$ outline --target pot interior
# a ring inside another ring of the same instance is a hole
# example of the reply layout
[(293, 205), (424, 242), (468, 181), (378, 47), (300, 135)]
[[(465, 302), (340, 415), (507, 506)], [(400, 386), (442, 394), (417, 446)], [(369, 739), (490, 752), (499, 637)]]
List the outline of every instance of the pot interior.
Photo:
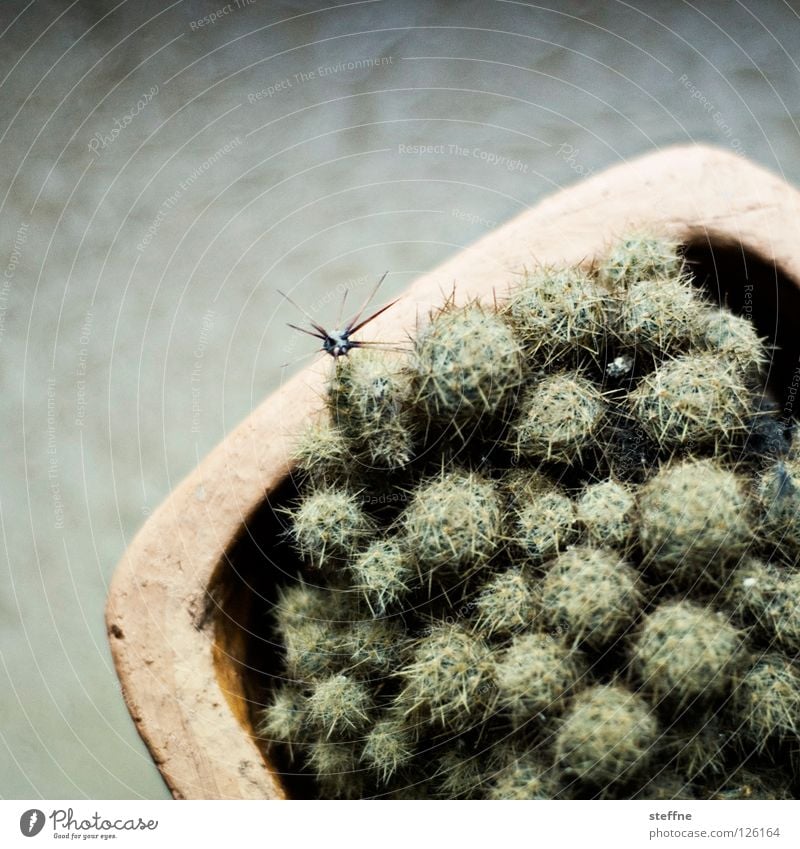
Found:
[[(291, 798), (314, 797), (314, 785), (309, 776), (294, 772), (268, 749), (255, 733), (259, 712), (267, 705), (272, 684), (279, 680), (280, 646), (275, 643), (269, 616), (278, 585), (295, 580), (303, 570), (303, 564), (285, 537), (286, 521), (281, 511), (297, 495), (297, 488), (290, 476), (254, 510), (220, 563), (208, 592), (208, 614), (214, 625), (216, 674), (242, 727), (242, 732), (253, 737), (270, 769), (274, 770)], [(690, 243), (684, 249), (697, 285), (719, 303), (752, 320), (759, 333), (776, 345), (767, 380), (771, 396), (780, 404), (785, 420), (794, 419), (794, 406), (800, 380), (800, 334), (796, 333), (800, 312), (800, 290), (774, 263), (743, 250), (740, 245), (717, 244), (709, 240)]]

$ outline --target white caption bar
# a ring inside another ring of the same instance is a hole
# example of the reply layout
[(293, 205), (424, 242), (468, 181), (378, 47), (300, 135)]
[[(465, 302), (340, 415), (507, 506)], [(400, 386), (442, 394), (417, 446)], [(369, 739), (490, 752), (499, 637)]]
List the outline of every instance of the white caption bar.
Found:
[(391, 801), (337, 802), (315, 801), (276, 802), (198, 801), (0, 801), (0, 847), (32, 847), (84, 843), (145, 847), (216, 846), (249, 845), (255, 840), (270, 847), (328, 845), (350, 849), (398, 849), (444, 847), (494, 849), (509, 847), (605, 847), (641, 849), (648, 846), (800, 847), (800, 802), (637, 802), (407, 802)]

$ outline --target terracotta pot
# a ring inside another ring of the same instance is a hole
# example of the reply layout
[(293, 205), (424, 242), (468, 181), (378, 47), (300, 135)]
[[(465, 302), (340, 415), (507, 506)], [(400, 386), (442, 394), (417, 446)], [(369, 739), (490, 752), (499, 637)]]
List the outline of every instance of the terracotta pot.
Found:
[[(271, 395), (176, 489), (139, 532), (116, 570), (107, 606), (108, 634), (128, 709), (172, 792), (178, 798), (284, 798), (288, 794), (253, 735), (252, 720), (268, 672), (253, 667), (253, 643), (264, 656), (264, 639), (250, 603), (258, 594), (268, 594), (289, 553), (278, 541), (278, 527), (271, 509), (290, 473), (292, 441), (320, 406), (319, 393), (331, 361), (325, 356)], [(698, 275), (731, 306), (749, 313), (763, 334), (773, 337), (781, 348), (770, 380), (778, 391), (789, 382), (798, 363), (798, 343), (793, 328), (800, 311), (800, 193), (768, 171), (730, 153), (705, 147), (676, 147), (623, 164), (546, 199), (416, 281), (393, 309), (369, 326), (364, 338), (399, 338), (456, 282), (459, 298), (501, 296), (522, 265), (591, 263), (614, 238), (632, 229), (653, 229), (685, 242)]]

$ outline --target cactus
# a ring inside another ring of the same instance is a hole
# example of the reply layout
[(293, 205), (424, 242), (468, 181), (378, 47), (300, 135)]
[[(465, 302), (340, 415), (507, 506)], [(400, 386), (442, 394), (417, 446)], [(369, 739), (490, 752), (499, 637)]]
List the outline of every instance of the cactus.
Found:
[(655, 776), (650, 777), (634, 790), (630, 790), (621, 797), (643, 800), (691, 800), (697, 798), (691, 785), (681, 773), (661, 769)]
[(568, 698), (577, 687), (586, 674), (586, 665), (579, 652), (569, 649), (547, 634), (539, 633), (530, 633), (517, 636), (496, 665), (495, 675), (498, 693), (498, 708), (510, 713), (514, 725), (520, 727), (539, 715), (559, 713)]
[(287, 746), (291, 759), (295, 756), (295, 747), (307, 740), (306, 718), (307, 714), (306, 698), (300, 689), (291, 685), (284, 685), (273, 693), (270, 703), (262, 712), (256, 731), (259, 736), (270, 743), (280, 742)]
[(764, 471), (758, 482), (758, 490), (763, 532), (766, 541), (774, 546), (781, 557), (791, 565), (795, 565), (798, 561), (797, 553), (800, 548), (800, 457), (795, 455), (777, 461)]
[(474, 630), (489, 637), (500, 635), (504, 636), (529, 627), (536, 617), (537, 604), (535, 591), (532, 583), (520, 569), (510, 569), (492, 577), (483, 587), (475, 602), (477, 613)]
[(504, 758), (505, 763), (495, 772), (488, 783), (487, 798), (491, 800), (538, 800), (552, 799), (558, 794), (559, 790), (553, 768), (529, 752), (518, 755), (510, 753)]
[(735, 448), (736, 440), (746, 431), (747, 422), (752, 413), (750, 396), (739, 370), (724, 358), (712, 353), (689, 354), (669, 361), (644, 377), (640, 384), (629, 396), (631, 413), (653, 440), (664, 450), (693, 449), (714, 445), (720, 455), (727, 449)]
[(661, 280), (644, 279), (632, 282), (619, 302), (615, 328), (622, 349), (641, 350), (652, 355), (674, 354), (690, 347), (697, 337), (697, 315), (703, 308), (690, 282), (680, 276)]
[(577, 540), (578, 531), (574, 504), (568, 496), (551, 485), (547, 490), (538, 493), (523, 501), (517, 501), (518, 505), (506, 519), (511, 544), (521, 557), (533, 565), (538, 565), (564, 549), (571, 543)]
[(600, 546), (609, 546), (623, 552), (627, 550), (631, 541), (635, 527), (634, 514), (635, 496), (631, 488), (612, 479), (586, 486), (577, 504), (577, 519), (591, 545)]
[(340, 629), (320, 621), (309, 621), (302, 624), (289, 627), (283, 634), (285, 663), (287, 671), (294, 681), (305, 683), (318, 680), (341, 670), (348, 664), (349, 660)]
[(664, 703), (681, 707), (697, 702), (706, 702), (726, 696), (733, 687), (739, 667), (743, 660), (742, 634), (720, 614), (687, 600), (663, 602), (645, 618), (631, 649), (633, 662), (645, 691), (651, 694), (656, 706)]
[(714, 781), (725, 775), (726, 769), (726, 753), (731, 744), (731, 734), (725, 731), (715, 717), (701, 714), (691, 722), (679, 720), (665, 732), (660, 747), (660, 757), (690, 782)]
[(327, 399), (331, 420), (351, 448), (353, 460), (384, 469), (393, 469), (407, 466), (414, 453), (413, 420), (409, 402), (411, 390), (409, 375), (402, 367), (402, 363), (382, 352), (365, 351), (356, 357), (341, 357), (336, 361), (335, 372), (329, 386)]
[(764, 340), (760, 338), (751, 322), (724, 309), (710, 309), (697, 314), (695, 331), (694, 335), (698, 346), (718, 354), (725, 360), (732, 363), (740, 369), (743, 374), (755, 381), (768, 361), (768, 355)]
[(739, 563), (722, 589), (722, 596), (735, 616), (750, 629), (760, 644), (772, 649), (780, 649), (792, 657), (800, 652), (800, 573), (792, 572), (786, 573), (780, 566), (754, 558), (745, 558)]
[(341, 431), (326, 418), (308, 426), (300, 436), (292, 454), (297, 469), (303, 478), (319, 489), (343, 482), (351, 483), (354, 477), (351, 463), (352, 457), (350, 449)]
[(608, 296), (590, 275), (578, 269), (542, 269), (526, 275), (522, 284), (513, 290), (503, 310), (523, 347), (526, 361), (535, 362), (548, 366), (558, 359), (585, 353), (597, 358), (603, 346), (608, 324)]
[(542, 587), (542, 609), (545, 620), (552, 628), (567, 622), (570, 640), (583, 642), (594, 648), (605, 647), (632, 625), (641, 609), (642, 600), (637, 574), (634, 569), (611, 550), (574, 546), (554, 560), (545, 575)]
[(351, 735), (360, 731), (368, 725), (371, 700), (369, 693), (362, 683), (344, 674), (338, 674), (317, 682), (314, 686), (308, 700), (308, 721), (318, 727), (325, 735), (326, 740), (334, 735), (339, 736)]
[(497, 415), (522, 382), (520, 347), (508, 325), (493, 311), (474, 303), (457, 308), (451, 300), (420, 332), (415, 341), (411, 367), (412, 385), (417, 405), (429, 419), (454, 426), (459, 433), (463, 427)]
[(521, 412), (512, 432), (512, 446), (516, 456), (521, 458), (570, 464), (578, 460), (597, 434), (606, 413), (606, 406), (599, 390), (588, 380), (579, 373), (564, 372), (544, 377), (535, 384), (521, 402)]
[(659, 730), (657, 722), (643, 699), (617, 683), (588, 688), (577, 695), (558, 732), (556, 744), (556, 761), (567, 776), (599, 787), (627, 780), (646, 767), (656, 745)]
[(678, 583), (682, 588), (703, 584), (717, 586), (725, 579), (728, 563), (737, 559), (747, 551), (754, 538), (752, 509), (743, 482), (736, 474), (711, 459), (703, 460), (689, 460), (664, 466), (641, 490), (638, 498), (639, 520), (639, 540), (645, 562), (659, 578)]
[(398, 720), (389, 718), (379, 721), (374, 725), (365, 738), (361, 760), (369, 765), (375, 772), (381, 784), (388, 784), (398, 770), (410, 761), (413, 756), (413, 740), (406, 726)]
[(492, 655), (484, 641), (456, 625), (435, 625), (429, 634), (420, 639), (414, 651), (411, 663), (398, 672), (405, 682), (405, 686), (398, 699), (398, 707), (407, 715), (412, 715), (443, 727), (464, 728), (480, 721), (491, 703), (494, 691)]
[(293, 515), (292, 535), (301, 555), (317, 568), (321, 568), (339, 560), (345, 560), (356, 553), (370, 536), (373, 530), (373, 522), (363, 509), (357, 495), (353, 492), (334, 487), (325, 487), (306, 496), (297, 507)]
[(684, 262), (678, 243), (653, 234), (639, 233), (628, 235), (613, 245), (606, 255), (599, 263), (598, 274), (600, 281), (613, 290), (625, 290), (633, 284), (640, 281), (661, 281), (681, 277), (684, 272)]
[(357, 673), (363, 677), (367, 676), (381, 678), (390, 674), (403, 655), (406, 645), (405, 634), (399, 622), (385, 619), (368, 619), (353, 621), (343, 630), (342, 637), (343, 654), (349, 658), (348, 671)]
[(359, 764), (355, 744), (348, 741), (338, 741), (318, 740), (310, 745), (307, 754), (307, 762), (310, 769), (315, 774), (320, 787), (325, 796), (354, 799), (363, 797), (365, 785), (365, 777)]
[(256, 733), (279, 767), (304, 775), (316, 796), (341, 798), (654, 799), (789, 798), (800, 793), (797, 745), (800, 710), (800, 455), (791, 444), (792, 430), (764, 385), (770, 351), (749, 322), (713, 305), (696, 290), (677, 245), (651, 235), (633, 235), (590, 267), (527, 271), (504, 303), (457, 305), (453, 296), (419, 329), (408, 356), (358, 349), (335, 362), (325, 396), (326, 415), (299, 437), (294, 453), (298, 492), (285, 533), (296, 556), (275, 596), (249, 619), (276, 650), (262, 664), (274, 682), (254, 716)]
[(467, 799), (480, 797), (486, 778), (481, 758), (460, 739), (447, 747), (436, 759), (434, 777), (439, 797), (447, 799)]
[(787, 800), (796, 798), (785, 779), (773, 769), (761, 771), (755, 771), (751, 769), (742, 768), (713, 785), (707, 798), (726, 800)]
[(403, 517), (405, 544), (424, 570), (451, 572), (457, 574), (467, 573), (485, 564), (499, 547), (502, 513), (500, 498), (492, 482), (474, 473), (451, 471), (422, 484), (417, 490)]
[(800, 675), (794, 663), (782, 655), (770, 653), (763, 656), (744, 675), (733, 699), (732, 720), (735, 727), (740, 728), (748, 741), (759, 751), (765, 749), (768, 743), (773, 740), (796, 742), (800, 723)]
[(351, 563), (350, 569), (354, 586), (363, 596), (372, 613), (376, 615), (383, 615), (387, 610), (395, 608), (406, 598), (416, 582), (417, 574), (410, 556), (396, 540), (376, 540)]
[(293, 584), (279, 587), (278, 596), (274, 604), (272, 612), (278, 633), (285, 633), (311, 622), (330, 624), (339, 621), (344, 612), (342, 602), (338, 596), (301, 580)]

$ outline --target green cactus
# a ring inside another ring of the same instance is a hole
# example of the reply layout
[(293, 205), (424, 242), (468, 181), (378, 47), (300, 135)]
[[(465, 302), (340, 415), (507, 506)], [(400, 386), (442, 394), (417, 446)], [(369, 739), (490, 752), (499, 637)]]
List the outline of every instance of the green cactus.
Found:
[(521, 383), (522, 377), (520, 347), (507, 323), (493, 311), (475, 303), (460, 308), (449, 302), (419, 333), (415, 341), (411, 365), (412, 388), (417, 406), (429, 419), (452, 426), (459, 432), (464, 428), (499, 414)]
[(323, 795), (327, 797), (354, 799), (362, 798), (365, 793), (366, 785), (364, 768), (360, 766), (356, 744), (349, 741), (332, 741), (321, 739), (312, 743), (308, 748), (306, 760), (310, 769), (315, 775)]
[[(800, 457), (764, 383), (771, 351), (749, 321), (714, 305), (695, 289), (678, 245), (650, 233), (627, 238), (590, 266), (529, 271), (499, 304), (445, 302), (418, 331), (408, 356), (366, 348), (336, 361), (325, 395), (326, 415), (298, 437), (293, 453), (299, 497), (286, 510), (293, 561), (277, 591), (248, 620), (274, 650), (259, 664), (274, 683), (260, 700), (252, 682), (253, 729), (279, 768), (305, 776), (322, 798), (655, 799), (793, 798), (800, 793), (797, 747), (800, 706)], [(272, 558), (263, 558), (269, 587), (276, 572)]]
[(493, 666), (491, 652), (484, 641), (472, 635), (459, 625), (435, 625), (430, 633), (420, 638), (408, 665), (398, 672), (405, 684), (396, 704), (404, 713), (444, 727), (461, 728), (468, 727), (482, 719), (494, 696)]
[(680, 707), (699, 702), (705, 703), (720, 699), (728, 694), (733, 687), (744, 658), (742, 634), (721, 614), (689, 600), (663, 601), (654, 611), (646, 616), (631, 648), (633, 663), (645, 692), (650, 693), (656, 706), (663, 704), (669, 709), (676, 705)]
[(625, 552), (630, 547), (635, 528), (635, 494), (631, 487), (610, 479), (587, 486), (577, 503), (576, 510), (578, 522), (586, 535), (587, 540), (591, 545), (612, 547), (619, 551)]
[(318, 489), (332, 486), (337, 483), (351, 483), (355, 477), (352, 464), (353, 457), (350, 448), (341, 431), (326, 418), (308, 426), (300, 436), (292, 454), (297, 469), (305, 479)]
[(687, 354), (670, 360), (645, 377), (629, 397), (631, 413), (651, 438), (664, 450), (693, 449), (711, 446), (721, 456), (728, 450), (736, 449), (736, 440), (747, 430), (747, 422), (753, 413), (751, 398), (741, 373), (731, 362), (715, 353)]
[(367, 763), (376, 774), (380, 784), (388, 784), (398, 770), (411, 761), (414, 753), (414, 741), (406, 725), (400, 721), (393, 718), (381, 720), (374, 725), (366, 736), (361, 760)]
[(472, 748), (466, 745), (463, 740), (457, 740), (445, 748), (438, 756), (435, 761), (434, 779), (436, 783), (438, 797), (446, 799), (469, 799), (481, 797), (486, 779), (482, 759)]
[(589, 274), (579, 269), (542, 269), (525, 275), (523, 283), (513, 290), (503, 311), (523, 347), (526, 361), (549, 367), (560, 359), (576, 358), (584, 354), (597, 358), (603, 348), (609, 322), (608, 316), (609, 296)]
[(719, 355), (726, 361), (732, 363), (740, 369), (743, 374), (753, 380), (757, 379), (769, 360), (768, 353), (764, 339), (759, 337), (753, 325), (748, 319), (736, 315), (725, 309), (709, 309), (698, 313), (694, 335), (698, 346)]
[(728, 572), (727, 565), (747, 552), (754, 539), (753, 512), (744, 481), (734, 472), (727, 469), (713, 459), (683, 461), (665, 466), (640, 490), (638, 502), (638, 532), (644, 563), (650, 567), (659, 579), (676, 583), (682, 588), (707, 585), (717, 587), (724, 582)]
[(683, 276), (685, 269), (684, 262), (678, 243), (654, 234), (638, 233), (628, 235), (613, 245), (599, 263), (598, 274), (600, 281), (613, 290), (624, 290), (638, 281), (661, 281)]
[(659, 280), (645, 279), (632, 282), (618, 302), (615, 330), (623, 349), (640, 350), (655, 356), (673, 355), (690, 347), (697, 339), (697, 315), (703, 308), (695, 290), (685, 278), (675, 277)]
[(529, 633), (516, 636), (497, 663), (495, 673), (497, 685), (499, 709), (509, 713), (515, 726), (522, 726), (539, 716), (557, 714), (562, 710), (567, 700), (586, 677), (586, 663), (581, 653), (567, 647), (546, 633)]
[(383, 615), (388, 610), (396, 608), (409, 594), (417, 582), (418, 575), (413, 559), (400, 543), (394, 540), (381, 539), (375, 541), (351, 562), (350, 569), (354, 588), (362, 594), (372, 613), (376, 615)]
[(525, 500), (519, 500), (506, 519), (510, 543), (515, 550), (524, 560), (533, 565), (540, 565), (578, 539), (578, 529), (574, 503), (567, 495), (555, 487), (551, 487), (536, 494)]
[(577, 695), (558, 732), (556, 744), (556, 761), (566, 776), (600, 787), (628, 780), (645, 769), (652, 757), (659, 732), (658, 723), (642, 698), (617, 684), (591, 686)]
[(475, 624), (475, 631), (489, 637), (497, 635), (506, 636), (529, 627), (536, 617), (537, 609), (536, 591), (533, 583), (520, 569), (510, 569), (493, 576), (483, 587), (475, 602), (477, 613)]
[(345, 674), (338, 674), (317, 682), (313, 687), (308, 700), (308, 721), (324, 733), (325, 738), (350, 736), (363, 730), (369, 723), (369, 714), (372, 706), (369, 692), (362, 683)]
[(501, 543), (502, 504), (494, 483), (472, 472), (452, 471), (442, 474), (422, 484), (416, 491), (402, 518), (405, 544), (424, 572), (433, 571), (464, 575), (484, 565), (498, 549)]
[(348, 444), (353, 461), (383, 469), (393, 469), (407, 466), (414, 453), (413, 418), (410, 405), (411, 387), (409, 374), (403, 367), (403, 362), (383, 352), (363, 351), (359, 356), (338, 358), (334, 375), (329, 385), (327, 399), (331, 420)]
[(557, 557), (550, 565), (543, 579), (541, 604), (545, 622), (555, 629), (565, 622), (570, 640), (579, 641), (597, 649), (607, 646), (628, 629), (638, 616), (642, 603), (642, 596), (636, 571), (611, 550), (585, 547), (573, 547)]
[(558, 795), (559, 789), (554, 769), (531, 753), (516, 754), (510, 751), (501, 761), (505, 761), (489, 779), (486, 796), (491, 800), (540, 800), (553, 799)]
[(800, 560), (800, 483), (800, 456), (794, 455), (778, 460), (763, 472), (758, 481), (758, 490), (762, 533), (766, 542), (774, 547), (778, 556), (790, 565), (797, 565)]
[(326, 487), (312, 492), (305, 497), (293, 512), (291, 533), (295, 543), (302, 556), (315, 568), (322, 568), (355, 555), (371, 536), (375, 525), (363, 508), (357, 493), (334, 487)]
[(606, 413), (606, 407), (601, 392), (587, 379), (578, 373), (564, 372), (544, 377), (535, 383), (522, 400), (520, 407), (521, 411), (512, 431), (512, 446), (516, 456), (525, 459), (570, 464), (580, 460), (582, 454), (596, 437)]
[(747, 741), (759, 751), (763, 750), (771, 740), (796, 742), (800, 728), (800, 673), (793, 661), (780, 654), (769, 653), (764, 655), (744, 674), (733, 698), (732, 719), (735, 727), (740, 728)]
[(272, 695), (270, 703), (263, 711), (256, 731), (259, 736), (271, 744), (280, 743), (287, 745), (290, 757), (294, 759), (296, 747), (308, 740), (307, 717), (307, 703), (305, 694), (297, 686), (285, 685), (275, 691)]

